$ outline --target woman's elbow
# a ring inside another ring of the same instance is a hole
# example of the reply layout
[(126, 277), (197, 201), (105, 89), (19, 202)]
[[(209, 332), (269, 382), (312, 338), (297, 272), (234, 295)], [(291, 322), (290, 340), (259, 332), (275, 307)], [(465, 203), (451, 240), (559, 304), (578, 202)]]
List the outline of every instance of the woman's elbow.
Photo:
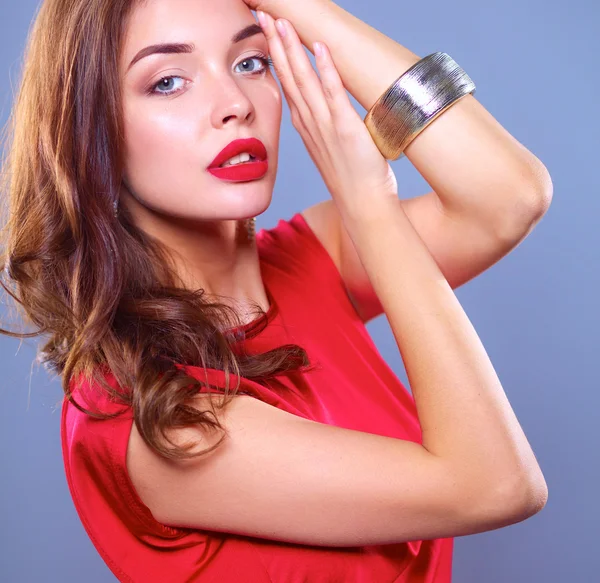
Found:
[(548, 498), (548, 487), (541, 471), (534, 477), (525, 477), (521, 478), (513, 476), (509, 479), (497, 489), (497, 496), (494, 503), (493, 511), (506, 520), (514, 523), (522, 521), (540, 512), (546, 505)]

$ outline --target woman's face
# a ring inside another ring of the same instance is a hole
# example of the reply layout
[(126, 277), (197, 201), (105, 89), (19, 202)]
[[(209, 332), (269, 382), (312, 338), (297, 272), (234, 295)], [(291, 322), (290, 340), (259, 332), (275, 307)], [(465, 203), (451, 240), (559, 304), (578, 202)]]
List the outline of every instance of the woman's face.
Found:
[[(262, 214), (270, 204), (276, 175), (282, 107), (281, 93), (274, 76), (260, 57), (269, 57), (267, 40), (260, 32), (233, 44), (232, 38), (244, 28), (257, 23), (243, 0), (146, 0), (133, 9), (120, 57), (125, 125), (125, 173), (121, 204), (127, 204), (134, 217), (149, 227), (165, 220), (182, 219), (189, 225), (201, 221), (241, 219)], [(221, 150), (233, 140), (251, 137), (259, 139), (266, 146), (269, 169), (263, 178), (245, 182), (224, 181), (212, 175), (207, 169)], [(195, 45), (191, 52), (149, 55), (131, 64), (140, 51), (148, 46), (167, 43)]]

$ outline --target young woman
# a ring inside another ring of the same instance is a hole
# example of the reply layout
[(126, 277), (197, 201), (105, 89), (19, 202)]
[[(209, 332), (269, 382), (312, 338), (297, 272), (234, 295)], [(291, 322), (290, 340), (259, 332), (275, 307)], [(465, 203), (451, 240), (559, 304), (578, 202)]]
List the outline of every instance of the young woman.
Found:
[[(74, 504), (95, 547), (120, 582), (449, 582), (453, 537), (495, 529), (526, 519), (544, 507), (547, 495), (545, 480), (483, 347), (452, 290), (498, 261), (523, 239), (548, 208), (552, 190), (545, 168), (468, 95), (433, 123), (405, 150), (408, 158), (436, 190), (410, 201), (400, 199), (394, 174), (347, 97), (344, 86), (367, 108), (419, 58), (327, 0), (248, 2), (240, 0), (44, 0), (31, 33), (23, 79), (12, 116), (13, 137), (4, 169), (10, 205), (6, 231), (3, 284), (23, 306), (24, 315), (49, 337), (41, 352), (45, 362), (62, 376), (65, 395), (61, 428), (66, 475)], [(270, 59), (280, 80), (297, 128), (332, 198), (254, 236), (252, 218), (269, 208), (276, 176), (282, 99)], [(380, 357), (363, 324), (385, 311), (410, 377), (412, 396)], [(302, 48), (315, 50), (319, 77)], [(259, 26), (250, 9), (266, 10)]]

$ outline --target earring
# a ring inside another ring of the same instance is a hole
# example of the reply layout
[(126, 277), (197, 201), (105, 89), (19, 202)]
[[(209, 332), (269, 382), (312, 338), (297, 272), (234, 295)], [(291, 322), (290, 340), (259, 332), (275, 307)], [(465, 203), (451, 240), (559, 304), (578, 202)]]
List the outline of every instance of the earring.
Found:
[(254, 218), (247, 219), (246, 222), (246, 226), (248, 234), (248, 240), (252, 242), (255, 238), (256, 232), (256, 217), (252, 217)]
[(113, 203), (114, 216), (117, 217), (118, 217), (118, 199), (116, 199)]

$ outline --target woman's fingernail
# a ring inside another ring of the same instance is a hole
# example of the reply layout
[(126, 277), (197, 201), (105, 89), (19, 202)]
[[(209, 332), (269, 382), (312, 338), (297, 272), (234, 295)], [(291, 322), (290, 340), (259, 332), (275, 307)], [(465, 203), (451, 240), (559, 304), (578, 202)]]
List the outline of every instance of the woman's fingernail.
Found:
[(276, 25), (278, 31), (280, 35), (280, 36), (285, 37), (287, 33), (286, 26), (285, 28), (285, 23), (281, 20), (277, 20)]
[(264, 28), (266, 25), (266, 20), (264, 12), (260, 11), (257, 11), (257, 15), (260, 25)]

